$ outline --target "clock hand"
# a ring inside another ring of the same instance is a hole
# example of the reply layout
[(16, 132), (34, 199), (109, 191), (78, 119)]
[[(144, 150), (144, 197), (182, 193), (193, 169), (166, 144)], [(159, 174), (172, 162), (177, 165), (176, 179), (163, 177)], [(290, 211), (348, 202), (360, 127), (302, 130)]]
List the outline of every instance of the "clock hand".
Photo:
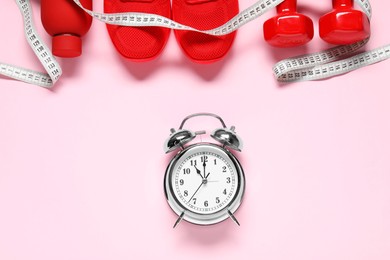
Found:
[(195, 192), (194, 193), (189, 200), (189, 203), (195, 195), (203, 185), (205, 182), (205, 180), (202, 180), (202, 182)]
[(204, 178), (206, 178), (206, 156), (203, 157), (203, 162), (204, 174)]
[(195, 167), (197, 174), (199, 174), (200, 175), (203, 180), (203, 177), (200, 170), (198, 169), (197, 168), (194, 164), (194, 166)]

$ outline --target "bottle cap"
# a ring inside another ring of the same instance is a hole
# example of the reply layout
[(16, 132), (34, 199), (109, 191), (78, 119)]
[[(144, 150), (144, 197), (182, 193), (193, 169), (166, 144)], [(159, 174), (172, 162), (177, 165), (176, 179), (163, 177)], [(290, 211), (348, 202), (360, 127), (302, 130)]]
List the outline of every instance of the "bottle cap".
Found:
[(78, 36), (67, 34), (63, 34), (65, 35), (57, 35), (53, 37), (52, 44), (52, 51), (55, 56), (66, 58), (71, 58), (80, 56), (82, 52), (82, 41), (80, 37)]

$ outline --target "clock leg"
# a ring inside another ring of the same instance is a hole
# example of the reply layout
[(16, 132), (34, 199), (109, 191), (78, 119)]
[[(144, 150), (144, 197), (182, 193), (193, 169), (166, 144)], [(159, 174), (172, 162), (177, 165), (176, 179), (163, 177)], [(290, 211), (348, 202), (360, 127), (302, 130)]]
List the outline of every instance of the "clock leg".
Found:
[(174, 228), (180, 223), (184, 216), (184, 212), (185, 214), (184, 210), (176, 221), (173, 227)]
[(234, 213), (229, 212), (231, 211), (229, 210), (227, 211), (231, 219), (239, 226), (240, 226), (240, 224), (233, 214)]

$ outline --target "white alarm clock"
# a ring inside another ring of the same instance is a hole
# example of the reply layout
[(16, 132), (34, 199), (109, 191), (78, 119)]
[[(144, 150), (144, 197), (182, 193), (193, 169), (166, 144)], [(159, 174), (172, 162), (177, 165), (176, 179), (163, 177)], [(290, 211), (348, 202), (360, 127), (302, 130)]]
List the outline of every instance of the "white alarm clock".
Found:
[[(206, 225), (216, 224), (230, 217), (236, 223), (240, 225), (234, 215), (241, 203), (245, 188), (245, 179), (243, 170), (238, 160), (229, 150), (230, 149), (241, 151), (242, 147), (242, 140), (236, 135), (234, 126), (228, 129), (220, 116), (208, 113), (198, 113), (186, 117), (181, 124), (178, 130), (171, 129), (171, 134), (164, 146), (165, 153), (173, 152), (180, 149), (176, 155), (172, 158), (167, 168), (165, 175), (164, 184), (165, 192), (168, 203), (172, 209), (178, 216), (178, 218), (174, 225), (174, 227), (183, 219), (193, 224)], [(215, 130), (211, 133), (211, 137), (215, 139), (220, 145), (210, 143), (202, 142), (190, 145), (186, 147), (184, 146), (198, 135), (205, 134), (205, 131), (194, 132), (182, 128), (188, 119), (200, 116), (207, 116), (216, 118), (221, 122), (222, 127)]]

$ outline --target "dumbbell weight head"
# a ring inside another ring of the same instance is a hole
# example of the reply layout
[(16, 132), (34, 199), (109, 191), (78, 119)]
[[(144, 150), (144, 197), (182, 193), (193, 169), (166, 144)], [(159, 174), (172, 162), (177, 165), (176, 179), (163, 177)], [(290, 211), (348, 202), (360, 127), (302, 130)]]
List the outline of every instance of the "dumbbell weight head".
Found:
[(319, 27), (320, 37), (325, 41), (329, 43), (334, 44), (342, 45), (354, 43), (365, 39), (370, 36), (370, 24), (367, 15), (362, 12), (358, 10), (353, 9), (353, 0), (333, 0), (333, 11), (330, 12), (321, 17), (319, 21)]
[(271, 45), (277, 47), (293, 47), (303, 45), (309, 42), (313, 37), (314, 33), (313, 24), (312, 20), (308, 17), (304, 15), (297, 12), (297, 0), (286, 0), (277, 6), (277, 15), (270, 19), (265, 22), (263, 26), (264, 36), (265, 40)]

